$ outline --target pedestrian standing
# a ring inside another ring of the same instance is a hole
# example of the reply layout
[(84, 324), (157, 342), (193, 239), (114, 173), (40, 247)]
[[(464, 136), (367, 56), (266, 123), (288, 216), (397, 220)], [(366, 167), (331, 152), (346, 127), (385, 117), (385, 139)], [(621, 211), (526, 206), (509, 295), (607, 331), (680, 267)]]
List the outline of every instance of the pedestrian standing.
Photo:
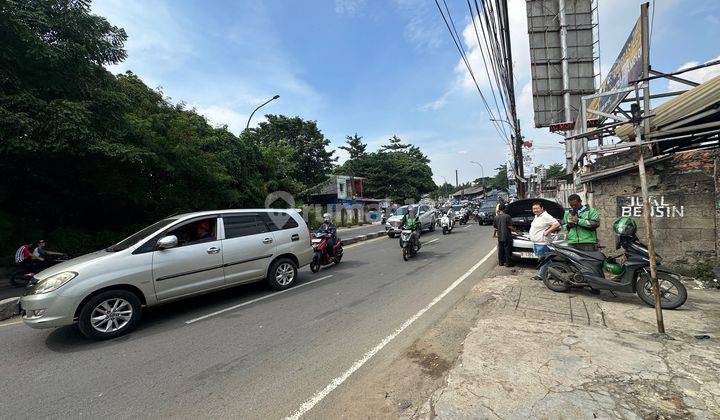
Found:
[(511, 267), (512, 245), (512, 232), (518, 232), (512, 225), (512, 220), (511, 216), (505, 213), (505, 203), (499, 203), (497, 214), (494, 220), (494, 228), (495, 228), (493, 236), (498, 238), (498, 257), (500, 266), (504, 266)]
[(576, 194), (572, 194), (567, 198), (571, 209), (565, 212), (563, 220), (563, 224), (567, 232), (567, 243), (572, 247), (579, 250), (589, 252), (593, 252), (597, 251), (598, 240), (596, 231), (599, 226), (599, 218), (596, 210), (586, 205), (583, 205), (580, 197)]
[[(539, 202), (532, 203), (532, 211), (535, 216), (531, 224), (529, 233), (530, 239), (533, 243), (534, 251), (539, 260), (546, 256), (549, 250), (546, 244), (546, 237), (551, 234), (561, 229), (561, 225), (555, 218), (545, 211), (543, 204)], [(543, 280), (547, 268), (547, 264), (542, 264), (533, 279), (538, 280)]]

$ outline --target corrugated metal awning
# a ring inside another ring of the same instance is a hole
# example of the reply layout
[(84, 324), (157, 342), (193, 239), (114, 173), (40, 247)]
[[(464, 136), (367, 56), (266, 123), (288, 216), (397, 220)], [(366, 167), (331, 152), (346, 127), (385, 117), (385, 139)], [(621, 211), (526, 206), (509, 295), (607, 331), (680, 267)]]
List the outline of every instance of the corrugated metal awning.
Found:
[[(651, 130), (647, 140), (664, 140), (659, 145), (663, 151), (688, 143), (695, 144), (701, 143), (710, 136), (716, 135), (720, 130), (720, 75), (693, 88), (653, 109), (654, 115), (649, 118)], [(623, 140), (628, 140), (635, 135), (632, 124), (623, 124), (615, 129), (615, 134)]]

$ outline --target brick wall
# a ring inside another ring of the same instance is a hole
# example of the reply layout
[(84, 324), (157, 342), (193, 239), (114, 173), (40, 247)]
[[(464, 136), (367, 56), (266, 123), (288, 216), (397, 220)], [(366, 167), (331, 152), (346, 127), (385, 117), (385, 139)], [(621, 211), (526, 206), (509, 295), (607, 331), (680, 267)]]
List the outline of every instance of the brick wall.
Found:
[[(679, 268), (697, 261), (716, 257), (716, 241), (719, 235), (716, 229), (716, 188), (715, 165), (718, 154), (714, 151), (676, 153), (671, 159), (647, 167), (646, 171), (651, 200), (656, 249), (666, 262)], [(642, 200), (638, 173), (634, 171), (594, 181), (588, 186), (592, 192), (592, 201), (600, 216), (599, 241), (610, 249), (614, 248), (615, 238), (611, 225), (620, 215), (628, 215), (637, 219), (640, 229), (638, 235), (644, 243), (646, 236), (642, 214)], [(612, 158), (612, 164), (626, 163), (618, 155), (606, 160), (599, 159), (599, 168)], [(635, 158), (637, 154), (625, 155), (626, 162)]]

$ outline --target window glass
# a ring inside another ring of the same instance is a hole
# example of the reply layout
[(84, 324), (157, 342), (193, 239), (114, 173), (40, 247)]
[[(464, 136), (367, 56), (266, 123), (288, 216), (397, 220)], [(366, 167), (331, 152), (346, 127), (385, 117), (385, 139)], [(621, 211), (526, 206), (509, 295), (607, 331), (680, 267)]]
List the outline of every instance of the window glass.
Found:
[(217, 237), (217, 231), (216, 227), (217, 219), (214, 215), (213, 217), (209, 218), (195, 220), (186, 224), (182, 225), (167, 232), (167, 235), (175, 235), (178, 239), (178, 247), (215, 241)]
[(225, 233), (225, 238), (229, 239), (268, 232), (268, 229), (264, 221), (256, 214), (252, 213), (229, 216), (224, 216), (223, 218)]
[(260, 214), (260, 215), (267, 225), (273, 231), (295, 228), (299, 226), (296, 220), (289, 214), (285, 212), (264, 212)]

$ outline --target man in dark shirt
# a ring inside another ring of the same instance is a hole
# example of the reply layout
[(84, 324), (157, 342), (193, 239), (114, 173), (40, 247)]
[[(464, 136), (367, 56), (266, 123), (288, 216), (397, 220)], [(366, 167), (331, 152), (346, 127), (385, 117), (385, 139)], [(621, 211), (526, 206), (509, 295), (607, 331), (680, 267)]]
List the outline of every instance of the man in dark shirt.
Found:
[(505, 213), (505, 203), (499, 203), (497, 214), (494, 220), (494, 226), (495, 230), (493, 236), (498, 238), (498, 251), (499, 265), (503, 266), (511, 267), (512, 243), (512, 236), (511, 232), (517, 232), (517, 230), (512, 227), (512, 219), (509, 215)]

